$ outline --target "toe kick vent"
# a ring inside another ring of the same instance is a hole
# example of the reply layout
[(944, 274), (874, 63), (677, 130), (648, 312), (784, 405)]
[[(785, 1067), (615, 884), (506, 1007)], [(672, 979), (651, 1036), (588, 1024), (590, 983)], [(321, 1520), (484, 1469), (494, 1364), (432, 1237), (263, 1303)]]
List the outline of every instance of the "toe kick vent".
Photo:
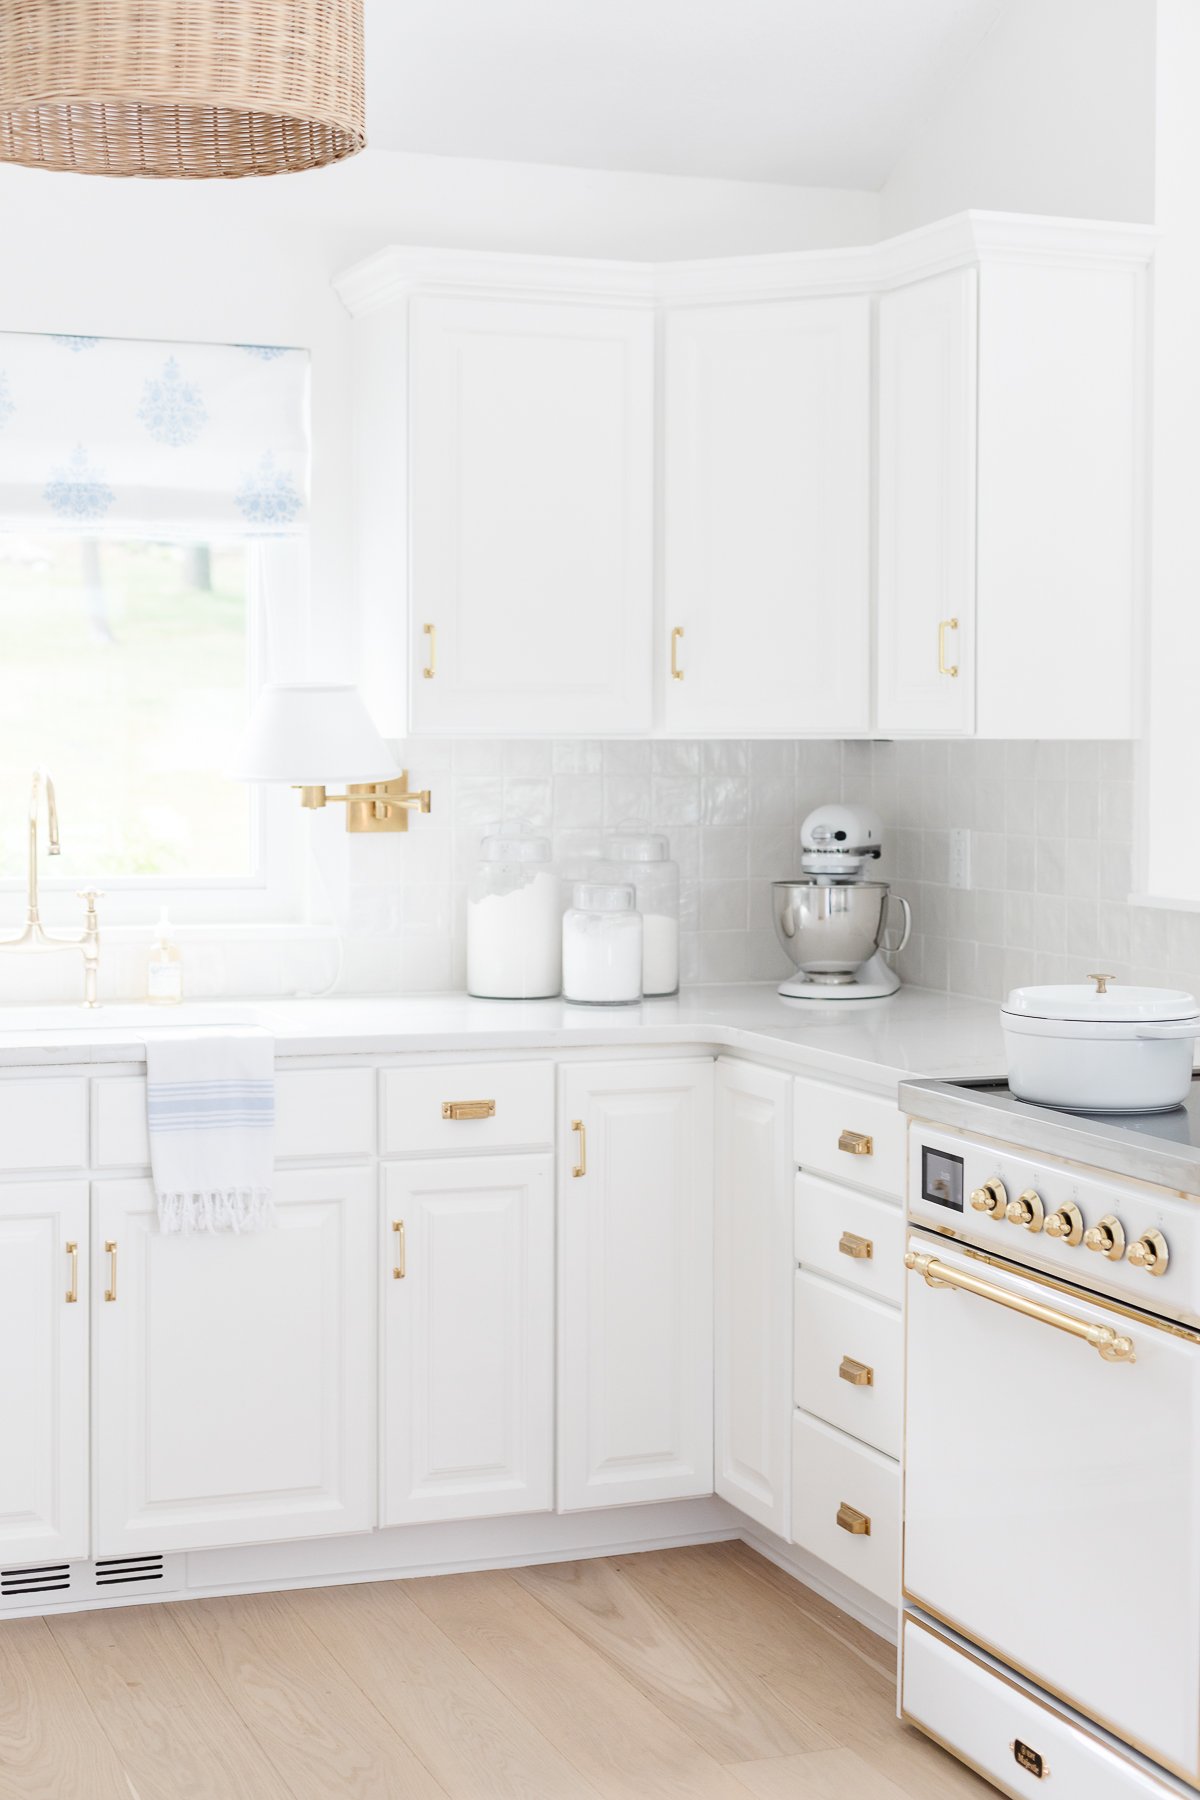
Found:
[(98, 1560), (94, 1565), (96, 1586), (101, 1587), (138, 1582), (162, 1582), (165, 1572), (164, 1556), (155, 1556), (118, 1558)]
[(24, 1568), (0, 1570), (0, 1596), (7, 1597), (33, 1595), (49, 1592), (70, 1590), (71, 1582), (71, 1564), (63, 1563)]
[(131, 1602), (146, 1594), (180, 1591), (184, 1584), (185, 1558), (181, 1555), (143, 1554), (82, 1561), (0, 1569), (0, 1613), (45, 1611), (57, 1607), (73, 1608), (103, 1600), (109, 1603)]

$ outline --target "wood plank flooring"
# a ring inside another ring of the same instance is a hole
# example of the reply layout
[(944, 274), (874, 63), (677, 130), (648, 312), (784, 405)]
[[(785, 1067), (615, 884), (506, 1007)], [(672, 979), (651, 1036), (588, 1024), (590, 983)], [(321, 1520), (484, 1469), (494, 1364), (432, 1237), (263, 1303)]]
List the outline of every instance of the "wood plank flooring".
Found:
[(136, 1607), (0, 1624), (0, 1800), (755, 1800), (982, 1800), (994, 1791), (894, 1717), (894, 1656), (890, 1646), (738, 1543), (514, 1570)]

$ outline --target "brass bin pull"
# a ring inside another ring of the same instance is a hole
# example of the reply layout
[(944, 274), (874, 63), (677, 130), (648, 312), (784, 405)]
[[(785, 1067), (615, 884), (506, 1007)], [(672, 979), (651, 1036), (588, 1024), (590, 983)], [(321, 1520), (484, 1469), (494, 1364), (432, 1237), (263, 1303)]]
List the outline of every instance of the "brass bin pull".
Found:
[(70, 1305), (78, 1302), (78, 1244), (74, 1241), (68, 1241), (65, 1246), (65, 1252), (70, 1262), (70, 1284), (65, 1294), (65, 1302)]
[(871, 1517), (843, 1501), (837, 1506), (836, 1523), (840, 1528), (853, 1535), (871, 1536)]
[(115, 1302), (117, 1298), (117, 1243), (113, 1240), (106, 1240), (104, 1248), (109, 1257), (109, 1283), (104, 1295), (105, 1302)]
[(683, 681), (685, 673), (678, 663), (678, 647), (685, 634), (684, 628), (676, 626), (671, 633), (670, 666), (671, 679), (678, 681)]
[(428, 622), (422, 625), (422, 631), (428, 640), (428, 660), (422, 671), (423, 679), (430, 680), (435, 677), (437, 669), (437, 634), (436, 625)]
[(395, 1253), (392, 1273), (395, 1280), (405, 1279), (406, 1273), (406, 1241), (405, 1222), (401, 1219), (392, 1221), (392, 1230), (395, 1241)]
[(848, 1356), (843, 1356), (839, 1366), (839, 1378), (856, 1387), (874, 1387), (874, 1374), (873, 1367)]
[(839, 1238), (838, 1247), (839, 1253), (854, 1259), (869, 1260), (873, 1258), (873, 1240), (849, 1231), (844, 1231)]
[(1136, 1359), (1134, 1341), (1110, 1326), (1093, 1324), (1050, 1306), (1011, 1292), (996, 1284), (941, 1262), (932, 1254), (908, 1250), (905, 1256), (905, 1267), (923, 1277), (928, 1286), (960, 1289), (1071, 1335), (1095, 1349), (1106, 1362), (1133, 1363)]
[(959, 631), (959, 619), (956, 617), (940, 621), (938, 627), (938, 674), (954, 678), (960, 673), (957, 664), (951, 665), (946, 662), (946, 634), (950, 631)]
[(446, 1121), (479, 1120), (495, 1117), (496, 1112), (496, 1101), (492, 1099), (465, 1101), (447, 1101), (442, 1104), (441, 1117)]
[(838, 1137), (838, 1147), (840, 1151), (856, 1156), (868, 1156), (874, 1153), (873, 1139), (870, 1135), (850, 1130), (843, 1130)]
[(571, 1129), (579, 1135), (579, 1155), (577, 1164), (572, 1168), (572, 1178), (583, 1178), (587, 1172), (587, 1139), (585, 1123), (581, 1120), (577, 1119), (572, 1121)]

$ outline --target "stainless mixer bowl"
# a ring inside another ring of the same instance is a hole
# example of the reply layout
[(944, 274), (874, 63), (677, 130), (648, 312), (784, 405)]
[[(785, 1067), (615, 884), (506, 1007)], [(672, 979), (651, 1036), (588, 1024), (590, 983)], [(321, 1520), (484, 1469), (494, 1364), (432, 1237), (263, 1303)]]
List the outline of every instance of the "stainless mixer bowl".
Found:
[(815, 878), (773, 882), (773, 915), (777, 937), (798, 970), (814, 981), (837, 985), (852, 981), (855, 971), (879, 949), (887, 923), (889, 883), (883, 882), (821, 883)]

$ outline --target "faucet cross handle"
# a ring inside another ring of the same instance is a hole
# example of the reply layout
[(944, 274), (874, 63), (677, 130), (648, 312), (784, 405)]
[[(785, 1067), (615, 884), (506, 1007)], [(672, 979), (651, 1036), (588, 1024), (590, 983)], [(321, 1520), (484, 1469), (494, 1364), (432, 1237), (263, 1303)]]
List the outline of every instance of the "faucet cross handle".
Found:
[(96, 912), (95, 902), (106, 897), (103, 890), (89, 889), (77, 891), (77, 897), (85, 901), (88, 915), (94, 917)]

